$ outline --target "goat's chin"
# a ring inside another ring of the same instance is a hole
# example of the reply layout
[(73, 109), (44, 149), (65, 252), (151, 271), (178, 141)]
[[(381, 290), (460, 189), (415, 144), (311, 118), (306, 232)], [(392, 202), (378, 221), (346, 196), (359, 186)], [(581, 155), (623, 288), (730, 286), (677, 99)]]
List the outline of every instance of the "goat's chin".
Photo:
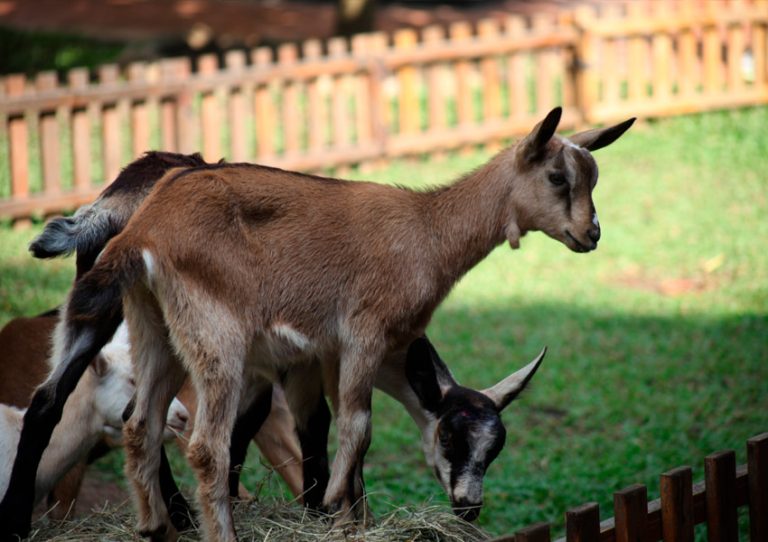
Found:
[(590, 241), (588, 244), (579, 240), (566, 229), (560, 239), (571, 251), (578, 253), (587, 253), (597, 249), (597, 243)]

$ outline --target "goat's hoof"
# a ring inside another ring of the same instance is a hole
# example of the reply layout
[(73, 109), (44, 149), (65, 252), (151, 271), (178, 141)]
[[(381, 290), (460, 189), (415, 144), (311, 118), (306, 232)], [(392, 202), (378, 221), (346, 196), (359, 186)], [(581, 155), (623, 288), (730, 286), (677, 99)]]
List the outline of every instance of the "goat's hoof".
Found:
[(142, 537), (147, 538), (152, 542), (174, 542), (179, 538), (176, 529), (163, 525), (154, 529), (144, 529), (139, 531), (139, 535)]
[(27, 537), (31, 529), (31, 522), (12, 518), (7, 519), (3, 518), (0, 518), (0, 542), (17, 542)]

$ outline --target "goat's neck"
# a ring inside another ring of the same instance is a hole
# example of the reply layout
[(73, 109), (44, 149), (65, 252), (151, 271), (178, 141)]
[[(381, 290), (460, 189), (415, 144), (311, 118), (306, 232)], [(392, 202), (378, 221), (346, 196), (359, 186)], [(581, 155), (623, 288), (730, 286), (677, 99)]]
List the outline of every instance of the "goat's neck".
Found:
[(389, 395), (403, 405), (420, 430), (422, 442), (426, 457), (431, 467), (432, 457), (431, 449), (433, 445), (436, 419), (434, 415), (422, 407), (417, 396), (406, 379), (404, 361), (399, 360), (382, 364), (377, 373), (375, 386)]
[(452, 284), (489, 254), (493, 249), (504, 241), (509, 227), (516, 231), (518, 227), (511, 199), (514, 195), (510, 188), (514, 173), (499, 156), (481, 168), (471, 173), (455, 183), (431, 192), (430, 224), (433, 234), (432, 247), (444, 278)]
[(91, 378), (96, 378), (87, 370), (67, 401), (60, 422), (53, 431), (50, 443), (43, 454), (36, 477), (35, 498), (37, 502), (48, 494), (65, 473), (80, 461), (84, 459), (100, 437), (105, 421), (93, 404), (93, 399)]

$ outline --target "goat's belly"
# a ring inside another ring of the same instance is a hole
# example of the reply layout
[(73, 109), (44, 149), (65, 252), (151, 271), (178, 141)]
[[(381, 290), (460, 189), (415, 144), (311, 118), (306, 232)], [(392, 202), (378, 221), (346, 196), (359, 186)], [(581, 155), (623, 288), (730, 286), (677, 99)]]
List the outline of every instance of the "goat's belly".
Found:
[(273, 382), (279, 382), (282, 373), (296, 365), (314, 362), (319, 353), (318, 345), (307, 336), (289, 324), (276, 324), (269, 327), (266, 332), (258, 335), (252, 344), (248, 357), (248, 367), (256, 374)]

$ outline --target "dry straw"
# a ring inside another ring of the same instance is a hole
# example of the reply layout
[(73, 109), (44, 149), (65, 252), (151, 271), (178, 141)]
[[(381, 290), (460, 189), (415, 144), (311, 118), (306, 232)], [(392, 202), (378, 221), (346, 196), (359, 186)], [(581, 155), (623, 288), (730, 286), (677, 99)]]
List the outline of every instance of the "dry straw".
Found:
[[(412, 510), (398, 509), (378, 518), (369, 528), (352, 531), (348, 530), (331, 529), (329, 518), (307, 513), (302, 507), (278, 502), (238, 502), (234, 506), (235, 525), (241, 541), (270, 541), (274, 542), (301, 541), (316, 542), (325, 541), (406, 542), (426, 541), (441, 542), (475, 542), (489, 540), (487, 534), (470, 524), (458, 518), (443, 507), (428, 506)], [(96, 510), (89, 516), (63, 522), (40, 520), (34, 524), (30, 540), (35, 541), (67, 542), (142, 541), (135, 530), (135, 516), (127, 505)], [(201, 539), (198, 532), (188, 532), (181, 536), (180, 541), (196, 541)]]

